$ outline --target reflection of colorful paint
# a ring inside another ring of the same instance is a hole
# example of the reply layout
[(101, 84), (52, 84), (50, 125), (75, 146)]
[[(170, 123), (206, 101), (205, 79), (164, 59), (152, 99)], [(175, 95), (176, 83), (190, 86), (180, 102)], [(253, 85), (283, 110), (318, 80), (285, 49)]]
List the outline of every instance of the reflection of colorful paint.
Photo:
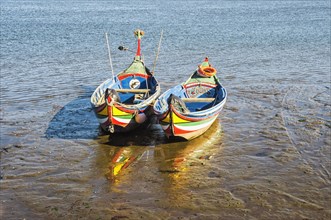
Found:
[[(158, 168), (160, 172), (168, 173), (172, 173), (175, 175), (180, 172), (184, 172), (193, 166), (202, 165), (211, 158), (210, 149), (214, 146), (212, 143), (219, 141), (220, 135), (219, 123), (214, 123), (208, 131), (199, 137), (189, 142), (173, 142), (159, 143), (153, 147), (149, 146), (111, 147), (110, 150), (109, 172), (107, 172), (107, 176), (111, 179), (118, 181), (120, 180), (119, 175), (132, 164), (139, 161), (143, 158), (149, 160), (151, 153), (158, 164)], [(155, 139), (153, 139), (153, 143), (143, 143), (149, 145), (155, 144)], [(151, 132), (147, 132), (149, 136), (155, 136)], [(119, 136), (115, 136), (122, 140), (124, 139)], [(145, 137), (139, 136), (140, 139)], [(159, 128), (157, 132), (161, 132)], [(168, 139), (163, 139), (163, 141)]]
[(211, 159), (212, 155), (210, 150), (213, 149), (213, 143), (220, 141), (221, 135), (220, 133), (221, 131), (219, 123), (213, 123), (208, 131), (203, 134), (195, 139), (188, 142), (178, 142), (168, 143), (160, 146), (155, 149), (154, 156), (160, 161), (159, 168), (160, 172), (170, 173), (174, 173), (186, 171), (188, 169), (193, 166), (205, 164), (206, 161)]
[(125, 160), (124, 162), (115, 164), (112, 168), (112, 172), (113, 176), (119, 175), (118, 174), (126, 162)]
[(112, 158), (110, 164), (109, 163), (110, 178), (113, 178), (118, 175), (121, 171), (125, 169), (133, 162), (137, 159), (141, 158), (140, 157), (144, 152), (143, 150), (139, 148), (135, 149), (120, 147), (122, 148), (118, 148), (118, 150), (112, 155), (111, 153)]

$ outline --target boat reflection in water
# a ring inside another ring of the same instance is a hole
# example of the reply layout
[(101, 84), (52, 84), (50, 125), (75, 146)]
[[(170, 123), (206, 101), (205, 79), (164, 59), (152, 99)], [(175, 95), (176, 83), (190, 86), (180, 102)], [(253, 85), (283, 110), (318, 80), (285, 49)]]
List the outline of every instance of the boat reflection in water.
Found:
[(109, 163), (109, 172), (106, 176), (110, 179), (114, 179), (120, 172), (124, 170), (132, 163), (136, 160), (138, 161), (143, 157), (144, 153), (148, 152), (145, 147), (114, 147), (110, 152), (110, 156), (111, 160)]
[(210, 160), (215, 152), (217, 152), (220, 147), (221, 143), (221, 127), (219, 121), (220, 120), (216, 120), (207, 132), (197, 138), (190, 141), (167, 143), (161, 144), (156, 147), (154, 153), (154, 158), (157, 162), (159, 171), (163, 173), (173, 173), (175, 174), (180, 172), (183, 173), (190, 167), (204, 164), (206, 160)]
[(109, 140), (107, 144), (111, 146), (109, 149), (108, 167), (108, 171), (106, 174), (107, 178), (113, 180), (122, 172), (129, 167), (132, 163), (143, 160), (144, 161), (149, 161), (149, 159), (153, 153), (155, 146), (161, 143), (165, 143), (167, 140), (164, 134), (162, 129), (156, 123), (155, 125), (156, 118), (151, 120), (149, 127), (141, 127), (140, 129), (133, 131), (129, 133), (124, 133), (112, 134), (109, 136)]
[[(147, 129), (128, 134), (117, 134), (113, 136), (110, 136), (108, 144), (112, 146), (109, 149), (108, 167), (107, 178), (114, 180), (121, 176), (120, 173), (125, 174), (126, 169), (139, 161), (150, 166), (156, 166), (160, 174), (161, 173), (177, 173), (183, 171), (187, 168), (199, 164), (203, 164), (204, 160), (208, 160), (211, 158), (215, 148), (219, 148), (221, 136), (221, 128), (217, 119), (207, 132), (194, 140), (188, 141), (168, 140), (159, 125), (155, 124), (152, 125)], [(137, 166), (132, 169), (138, 169), (142, 167)], [(133, 174), (136, 171), (132, 170)]]

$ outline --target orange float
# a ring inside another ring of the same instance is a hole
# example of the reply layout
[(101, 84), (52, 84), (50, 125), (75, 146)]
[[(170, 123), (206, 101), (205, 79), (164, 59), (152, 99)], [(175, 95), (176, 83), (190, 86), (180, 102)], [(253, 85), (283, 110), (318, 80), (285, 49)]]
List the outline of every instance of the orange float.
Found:
[(209, 77), (214, 76), (217, 72), (218, 71), (214, 68), (210, 66), (205, 67), (199, 66), (198, 70), (198, 74), (201, 76), (205, 77)]

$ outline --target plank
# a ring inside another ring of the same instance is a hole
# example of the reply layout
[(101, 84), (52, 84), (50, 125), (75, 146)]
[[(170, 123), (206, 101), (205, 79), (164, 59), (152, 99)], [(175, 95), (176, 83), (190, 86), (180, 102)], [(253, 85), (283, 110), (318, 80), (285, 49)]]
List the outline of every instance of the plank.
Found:
[(115, 91), (119, 92), (123, 92), (123, 93), (127, 92), (132, 93), (146, 93), (150, 91), (150, 89), (115, 89)]
[(211, 102), (215, 100), (215, 98), (180, 98), (185, 102)]

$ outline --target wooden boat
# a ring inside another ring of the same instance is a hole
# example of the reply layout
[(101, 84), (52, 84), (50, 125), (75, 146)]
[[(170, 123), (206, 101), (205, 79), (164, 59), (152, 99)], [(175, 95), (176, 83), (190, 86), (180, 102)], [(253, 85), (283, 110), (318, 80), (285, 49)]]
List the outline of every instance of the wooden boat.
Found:
[(202, 134), (211, 126), (218, 116), (222, 109), (226, 101), (227, 93), (224, 87), (220, 83), (216, 75), (217, 70), (209, 64), (208, 58), (205, 58), (204, 62), (198, 66), (198, 69), (191, 75), (187, 81), (168, 90), (157, 99), (154, 105), (154, 111), (158, 118), (160, 123), (168, 138), (175, 137), (179, 137), (190, 140)]
[(119, 132), (127, 132), (136, 128), (147, 121), (148, 117), (153, 113), (153, 103), (160, 94), (160, 87), (155, 77), (144, 64), (141, 53), (141, 38), (144, 34), (144, 32), (136, 29), (135, 34), (138, 39), (136, 54), (133, 61), (130, 66), (123, 71), (102, 83), (93, 93), (90, 100), (95, 113), (101, 127), (104, 131), (112, 133)]

